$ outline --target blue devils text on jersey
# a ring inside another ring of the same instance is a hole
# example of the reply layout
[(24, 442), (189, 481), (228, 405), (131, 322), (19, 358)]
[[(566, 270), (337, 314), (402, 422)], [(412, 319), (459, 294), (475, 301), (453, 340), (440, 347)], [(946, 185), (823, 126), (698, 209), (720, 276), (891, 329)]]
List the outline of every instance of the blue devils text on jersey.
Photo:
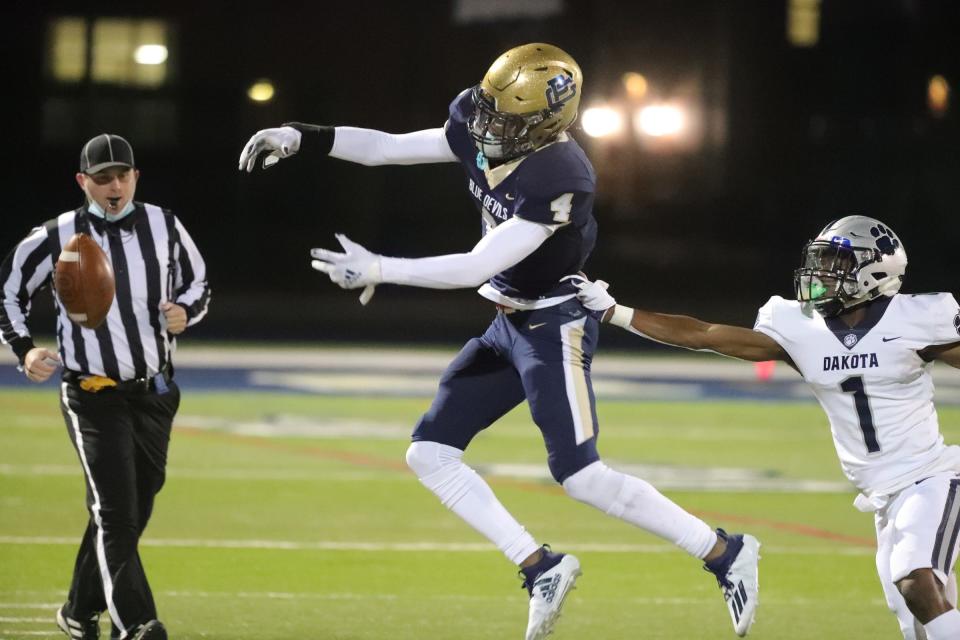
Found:
[(549, 225), (562, 225), (532, 254), (519, 263), (493, 277), (489, 283), (505, 296), (530, 300), (576, 293), (572, 284), (559, 282), (563, 277), (580, 271), (593, 249), (596, 239), (596, 222), (592, 212), (596, 180), (592, 166), (580, 146), (570, 137), (563, 135), (555, 142), (519, 159), (491, 169), (482, 161), (466, 124), (474, 109), (469, 88), (461, 93), (451, 104), (446, 130), (447, 141), (465, 169), (469, 194), (482, 215), (484, 233), (514, 216), (529, 221)]

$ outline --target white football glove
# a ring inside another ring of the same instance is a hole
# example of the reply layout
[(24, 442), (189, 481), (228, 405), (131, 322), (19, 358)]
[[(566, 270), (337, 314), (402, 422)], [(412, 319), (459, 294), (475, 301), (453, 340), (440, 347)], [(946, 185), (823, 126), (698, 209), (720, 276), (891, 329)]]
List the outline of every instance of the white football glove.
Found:
[(264, 152), (270, 152), (263, 159), (263, 168), (267, 169), (275, 164), (281, 159), (293, 155), (299, 150), (302, 136), (301, 132), (291, 127), (285, 126), (283, 127), (266, 129), (259, 131), (253, 135), (244, 147), (239, 160), (239, 170), (245, 169), (248, 173), (252, 171), (260, 154)]
[(361, 304), (366, 305), (373, 296), (375, 286), (381, 282), (381, 256), (373, 253), (341, 234), (335, 235), (346, 253), (341, 253), (320, 248), (311, 248), (311, 256), (315, 259), (310, 263), (313, 268), (329, 275), (331, 281), (346, 289), (365, 288), (360, 297)]
[(607, 290), (609, 284), (602, 280), (597, 280), (593, 282), (586, 280), (575, 281), (575, 285), (579, 290), (577, 297), (583, 306), (592, 311), (602, 312), (616, 305), (616, 300)]

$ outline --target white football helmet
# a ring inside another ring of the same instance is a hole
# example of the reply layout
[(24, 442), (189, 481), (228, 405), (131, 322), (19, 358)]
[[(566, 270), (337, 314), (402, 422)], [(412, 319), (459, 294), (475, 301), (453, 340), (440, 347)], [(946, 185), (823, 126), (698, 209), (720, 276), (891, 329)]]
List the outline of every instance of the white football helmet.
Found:
[(907, 263), (907, 255), (901, 242), (893, 230), (878, 220), (864, 216), (853, 215), (831, 222), (812, 240), (806, 244), (803, 250), (801, 266), (794, 273), (797, 300), (811, 303), (824, 317), (831, 317), (881, 296), (892, 296), (900, 290)]

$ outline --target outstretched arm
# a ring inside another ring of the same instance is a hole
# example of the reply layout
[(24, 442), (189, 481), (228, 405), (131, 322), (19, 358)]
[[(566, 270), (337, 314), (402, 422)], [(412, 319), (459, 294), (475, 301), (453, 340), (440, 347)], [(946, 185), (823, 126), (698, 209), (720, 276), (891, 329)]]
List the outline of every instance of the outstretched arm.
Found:
[(466, 253), (412, 259), (396, 258), (383, 258), (383, 281), (393, 283), (420, 287), (448, 289), (479, 286), (497, 274), (518, 263), (531, 254), (552, 235), (556, 227), (527, 221), (514, 217), (496, 227), (485, 235), (470, 252)]
[(257, 132), (245, 145), (239, 161), (240, 170), (252, 171), (258, 158), (264, 153), (263, 168), (269, 168), (281, 159), (294, 155), (304, 149), (311, 149), (310, 153), (316, 153), (371, 166), (393, 164), (403, 165), (446, 162), (456, 162), (457, 158), (449, 147), (443, 127), (402, 134), (392, 134), (376, 130), (350, 127), (332, 127), (292, 122), (278, 128), (267, 129)]
[(612, 296), (606, 292), (606, 283), (599, 281), (582, 284), (578, 298), (587, 308), (596, 311), (604, 311), (603, 321), (619, 326), (644, 337), (666, 344), (696, 350), (708, 350), (724, 355), (751, 361), (789, 360), (788, 354), (777, 342), (763, 333), (742, 327), (710, 323), (688, 316), (666, 314), (635, 309), (617, 304)]
[[(627, 323), (634, 332), (659, 342), (695, 350), (706, 350), (750, 361), (787, 360), (788, 356), (781, 346), (767, 335), (754, 330), (736, 326), (709, 323), (689, 316), (665, 314), (618, 306), (626, 310), (622, 313), (630, 314)], [(608, 322), (615, 313), (611, 309), (605, 318)]]
[(487, 233), (470, 252), (412, 259), (387, 257), (374, 254), (343, 236), (337, 236), (346, 253), (341, 253), (323, 249), (312, 249), (312, 267), (329, 275), (332, 281), (344, 288), (350, 289), (383, 283), (391, 283), (428, 288), (447, 289), (478, 286), (496, 274), (516, 264), (534, 252), (554, 231), (555, 227), (527, 221), (514, 217)]
[(447, 141), (443, 128), (430, 129), (403, 134), (391, 134), (375, 130), (350, 127), (336, 127), (332, 147), (328, 155), (332, 157), (371, 166), (382, 165), (407, 165), (458, 161)]

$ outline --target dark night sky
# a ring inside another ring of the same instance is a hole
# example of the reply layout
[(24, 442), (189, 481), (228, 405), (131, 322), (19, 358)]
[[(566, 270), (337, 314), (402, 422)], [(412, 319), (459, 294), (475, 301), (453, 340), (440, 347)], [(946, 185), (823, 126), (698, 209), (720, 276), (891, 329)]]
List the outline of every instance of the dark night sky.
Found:
[[(456, 165), (367, 168), (324, 158), (297, 157), (251, 177), (235, 170), (241, 146), (254, 131), (289, 120), (371, 127), (396, 132), (441, 126), (453, 95), (477, 82), (499, 52), (522, 42), (548, 41), (568, 50), (583, 67), (585, 104), (613, 96), (624, 71), (642, 71), (652, 84), (675, 93), (696, 79), (697, 94), (711, 117), (710, 133), (725, 140), (690, 153), (656, 154), (630, 144), (607, 145), (573, 131), (598, 168), (600, 240), (587, 271), (614, 283), (614, 292), (626, 303), (747, 324), (770, 294), (790, 295), (791, 274), (803, 243), (830, 219), (856, 212), (883, 219), (899, 232), (912, 259), (905, 290), (955, 290), (953, 240), (960, 230), (955, 212), (960, 196), (956, 94), (945, 117), (932, 117), (926, 102), (927, 81), (941, 73), (954, 88), (960, 80), (960, 5), (949, 0), (822, 0), (818, 46), (796, 49), (786, 41), (787, 0), (566, 2), (562, 14), (544, 19), (454, 25), (452, 2), (359, 2), (337, 5), (280, 2), (8, 3), (3, 10), (7, 121), (4, 184), (6, 224), (0, 229), (0, 251), (6, 252), (34, 226), (80, 201), (73, 177), (81, 144), (103, 130), (128, 136), (143, 172), (137, 198), (173, 208), (188, 226), (208, 260), (215, 299), (200, 336), (364, 340), (411, 338), (459, 341), (483, 330), (492, 310), (476, 294), (383, 287), (367, 310), (308, 268), (310, 246), (331, 246), (334, 232), (343, 232), (381, 254), (416, 256), (465, 251), (478, 240), (479, 222)], [(154, 16), (172, 21), (171, 84), (158, 92), (131, 91), (90, 84), (68, 87), (54, 83), (46, 72), (46, 25), (53, 16)], [(44, 110), (52, 99), (67, 102), (75, 138), (53, 142), (44, 135)], [(277, 86), (277, 99), (264, 106), (246, 100), (246, 86), (264, 76)], [(165, 104), (167, 117), (151, 117), (156, 101)]]

